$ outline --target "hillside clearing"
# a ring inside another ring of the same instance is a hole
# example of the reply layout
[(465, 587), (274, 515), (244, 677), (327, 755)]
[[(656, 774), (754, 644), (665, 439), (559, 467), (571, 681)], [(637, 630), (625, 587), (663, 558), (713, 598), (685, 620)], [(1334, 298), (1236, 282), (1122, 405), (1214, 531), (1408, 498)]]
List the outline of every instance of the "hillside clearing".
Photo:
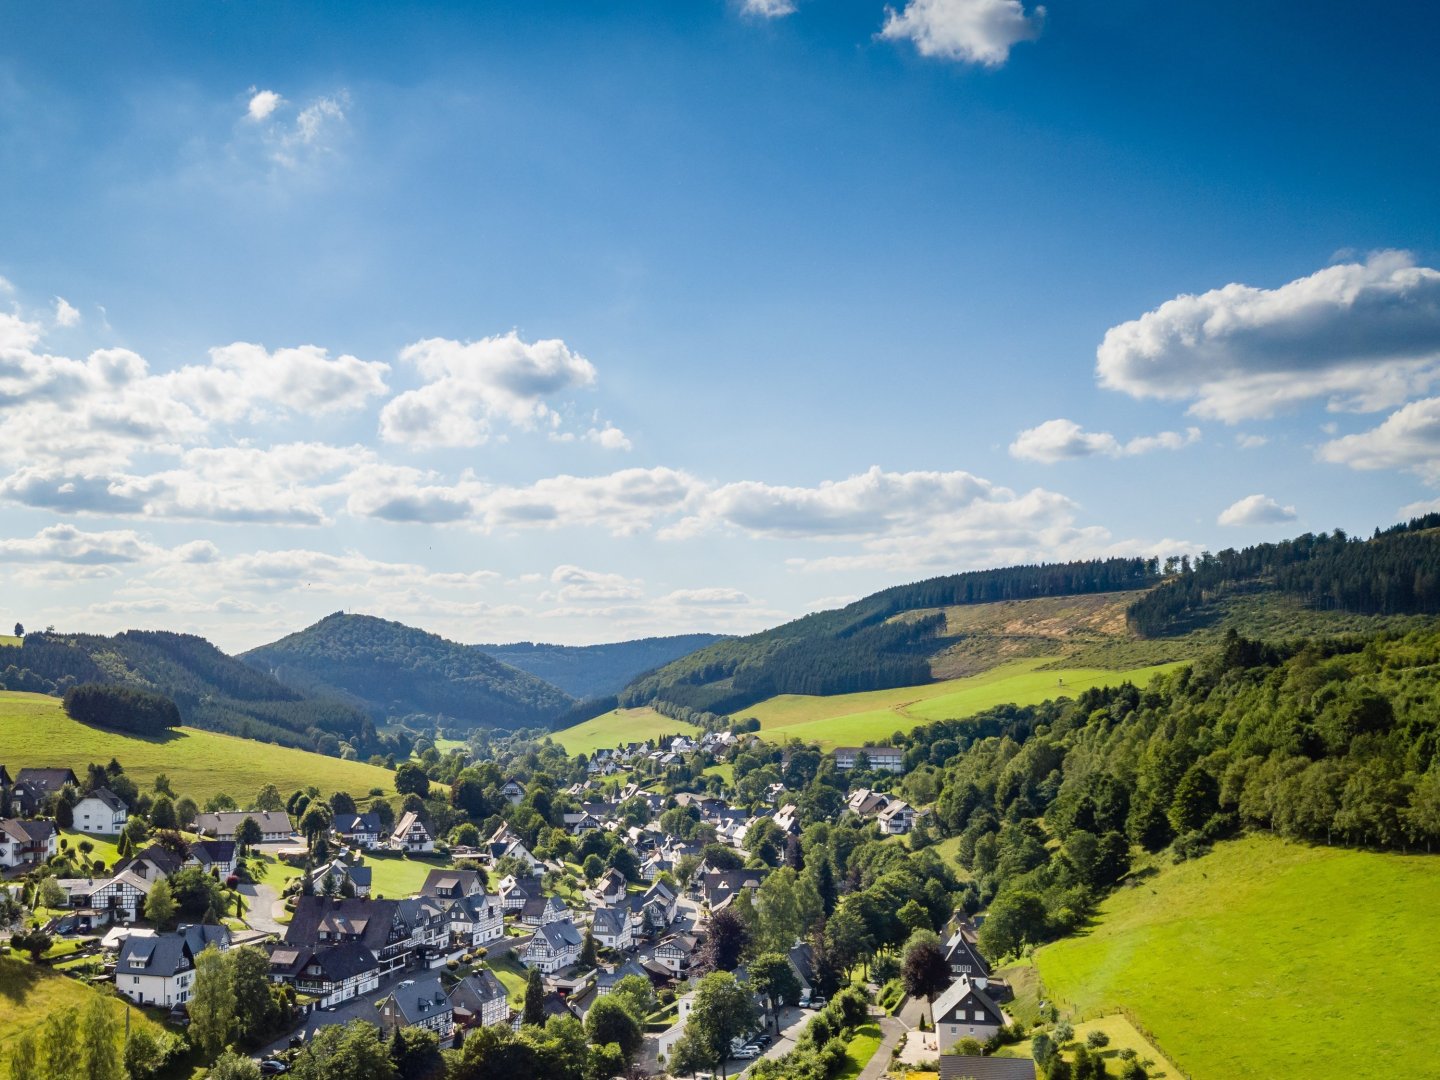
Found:
[(225, 792), (244, 804), (267, 783), (274, 783), (283, 793), (315, 785), (325, 794), (342, 789), (361, 799), (374, 787), (392, 792), (393, 773), (379, 767), (197, 729), (179, 728), (163, 739), (151, 739), (89, 727), (67, 717), (58, 698), (29, 693), (0, 692), (0, 759), (13, 776), (22, 767), (68, 766), (81, 775), (90, 762), (104, 763), (115, 757), (141, 788), (148, 790), (156, 774), (167, 773), (176, 792), (202, 802), (216, 794)]
[(652, 708), (617, 709), (551, 735), (570, 755), (589, 754), (600, 748), (612, 748), (623, 743), (647, 741), (661, 735), (696, 734), (700, 731), (693, 725), (665, 716)]
[(924, 723), (947, 719), (961, 719), (1004, 704), (1029, 705), (1060, 697), (1071, 697), (1091, 687), (1114, 685), (1128, 680), (1143, 686), (1155, 675), (1176, 668), (1180, 662), (1116, 671), (1088, 668), (1078, 669), (1040, 670), (1047, 658), (1031, 658), (1012, 661), (978, 675), (901, 688), (831, 696), (781, 695), (739, 711), (736, 718), (759, 718), (762, 738), (774, 741), (791, 738), (812, 741), (826, 749), (888, 738), (896, 731), (906, 732)]
[(1298, 1065), (1311, 1080), (1374, 1075), (1379, 1064), (1397, 1076), (1426, 1076), (1433, 1067), (1433, 1048), (1440, 1044), (1440, 1021), (1431, 1004), (1440, 992), (1440, 861), (1432, 857), (1393, 855), (1298, 845), (1258, 836), (1222, 844), (1205, 858), (1169, 867), (1106, 899), (1090, 932), (1046, 946), (1035, 957), (1050, 998), (1076, 1019), (1097, 1018), (1124, 1009), (1193, 1080), (1290, 1075)]

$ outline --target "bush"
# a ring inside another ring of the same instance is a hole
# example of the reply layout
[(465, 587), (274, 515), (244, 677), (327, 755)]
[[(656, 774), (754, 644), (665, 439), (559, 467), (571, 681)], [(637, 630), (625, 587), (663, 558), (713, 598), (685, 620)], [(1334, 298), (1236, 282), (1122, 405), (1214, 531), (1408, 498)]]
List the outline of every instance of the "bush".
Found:
[(1093, 1030), (1086, 1036), (1086, 1045), (1092, 1049), (1099, 1049), (1103, 1048), (1109, 1044), (1109, 1038), (1103, 1031), (1097, 1030)]

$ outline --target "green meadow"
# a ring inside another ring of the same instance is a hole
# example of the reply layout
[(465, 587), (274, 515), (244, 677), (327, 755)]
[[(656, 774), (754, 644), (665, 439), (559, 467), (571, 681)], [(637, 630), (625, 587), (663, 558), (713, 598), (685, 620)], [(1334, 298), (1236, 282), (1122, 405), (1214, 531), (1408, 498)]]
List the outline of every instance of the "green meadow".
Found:
[(736, 718), (759, 718), (762, 738), (777, 740), (795, 738), (818, 743), (823, 749), (885, 739), (897, 731), (907, 732), (920, 725), (938, 720), (961, 719), (1004, 704), (1028, 705), (1059, 697), (1073, 696), (1086, 689), (1132, 681), (1142, 686), (1157, 674), (1175, 669), (1182, 661), (1122, 670), (1087, 668), (1039, 670), (1052, 659), (1040, 657), (1010, 661), (981, 674), (915, 686), (831, 696), (781, 695), (736, 712)]
[(696, 734), (700, 730), (689, 724), (667, 717), (653, 709), (652, 708), (617, 709), (556, 733), (552, 736), (571, 756), (583, 753), (588, 755), (601, 748), (611, 748), (622, 743), (643, 742), (661, 735)]
[(1297, 845), (1259, 835), (1222, 844), (1204, 858), (1171, 866), (1118, 891), (1104, 902), (1090, 931), (1041, 948), (1034, 956), (1048, 997), (1077, 1021), (1124, 1011), (1194, 1080), (1229, 1080), (1234, 1077), (1306, 1076), (1310, 1080), (1335, 1080), (1384, 1075), (1414, 1077), (1435, 1075), (1440, 1019), (1433, 1005), (1440, 995), (1440, 859)]
[(201, 803), (214, 794), (225, 792), (244, 804), (267, 783), (274, 783), (283, 793), (313, 785), (326, 794), (340, 789), (362, 798), (374, 787), (391, 794), (393, 774), (383, 768), (202, 730), (181, 728), (164, 737), (152, 739), (82, 725), (66, 716), (57, 698), (31, 693), (0, 692), (0, 760), (13, 776), (20, 767), (67, 766), (82, 774), (87, 763), (117, 759), (141, 788), (148, 788), (156, 774), (167, 773), (174, 790)]

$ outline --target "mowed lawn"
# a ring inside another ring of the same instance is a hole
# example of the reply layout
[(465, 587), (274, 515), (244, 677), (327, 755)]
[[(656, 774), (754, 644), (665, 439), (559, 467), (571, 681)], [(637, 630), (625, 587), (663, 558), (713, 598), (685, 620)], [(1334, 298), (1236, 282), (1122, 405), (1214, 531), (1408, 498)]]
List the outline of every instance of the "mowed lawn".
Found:
[(868, 1022), (857, 1027), (846, 1046), (846, 1058), (844, 1066), (838, 1075), (838, 1080), (855, 1080), (860, 1074), (879, 1048), (882, 1038), (880, 1026), (874, 1022)]
[(613, 748), (622, 743), (643, 742), (662, 735), (697, 734), (700, 730), (693, 725), (666, 716), (651, 708), (646, 707), (631, 709), (616, 709), (570, 728), (554, 733), (552, 737), (572, 756), (583, 753), (588, 755), (601, 748)]
[(177, 795), (188, 796), (202, 803), (213, 794), (228, 793), (244, 806), (266, 783), (274, 783), (284, 793), (314, 785), (325, 794), (344, 789), (359, 799), (376, 787), (392, 792), (393, 774), (383, 768), (197, 729), (181, 728), (165, 738), (152, 739), (105, 731), (78, 723), (64, 714), (59, 698), (30, 693), (0, 692), (0, 759), (13, 777), (20, 767), (68, 766), (83, 776), (87, 763), (117, 759), (141, 788), (147, 790), (157, 773), (167, 774)]
[[(77, 980), (10, 956), (0, 956), (0, 1077), (9, 1077), (9, 1061), (14, 1040), (22, 1031), (31, 1030), (38, 1034), (48, 1016), (55, 1012), (71, 1007), (83, 1009), (99, 991)], [(137, 1025), (148, 1027), (154, 1032), (161, 1030), (138, 1009), (130, 1008), (132, 1030)], [(123, 1024), (123, 1014), (128, 1005), (118, 998), (111, 998), (111, 1006)], [(31, 1078), (13, 1077), (9, 1080), (35, 1080)]]
[(936, 720), (961, 719), (1004, 704), (1029, 705), (1060, 697), (1072, 697), (1087, 689), (1130, 681), (1143, 686), (1157, 674), (1175, 669), (1179, 662), (1118, 671), (1089, 668), (1061, 670), (1037, 670), (1054, 658), (1032, 658), (1012, 661), (978, 675), (901, 688), (829, 696), (781, 695), (735, 712), (737, 718), (757, 717), (761, 723), (760, 737), (778, 741), (793, 738), (814, 742), (827, 749), (840, 745), (861, 745), (867, 740), (879, 740)]
[(1383, 1074), (1410, 1077), (1435, 1074), (1435, 1049), (1440, 1043), (1440, 916), (1440, 856), (1389, 855), (1290, 844), (1267, 836), (1223, 843), (1207, 857), (1170, 867), (1113, 895), (1102, 905), (1097, 923), (1087, 934), (1045, 946), (1034, 956), (1049, 997), (1077, 1018), (1097, 1017), (1125, 1007), (1153, 1034), (1161, 1049), (1195, 1080), (1301, 1075), (1313, 1080), (1338, 1080)]
[(431, 871), (451, 865), (446, 857), (438, 855), (431, 857), (420, 855), (411, 856), (398, 852), (388, 853), (366, 852), (362, 863), (372, 869), (371, 895), (379, 898), (398, 899), (416, 895)]

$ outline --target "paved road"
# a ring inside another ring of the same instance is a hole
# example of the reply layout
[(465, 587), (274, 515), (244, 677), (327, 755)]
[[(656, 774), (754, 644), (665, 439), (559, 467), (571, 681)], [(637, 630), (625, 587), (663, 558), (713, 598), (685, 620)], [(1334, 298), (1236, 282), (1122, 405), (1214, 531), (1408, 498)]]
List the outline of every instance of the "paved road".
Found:
[(885, 1016), (879, 1020), (882, 1034), (882, 1041), (870, 1060), (862, 1071), (858, 1080), (879, 1080), (889, 1069), (892, 1054), (901, 1036), (907, 1029), (901, 1021), (893, 1017)]
[(279, 901), (278, 895), (272, 887), (266, 884), (242, 883), (238, 886), (240, 894), (245, 897), (246, 909), (244, 920), (253, 929), (283, 937), (286, 927), (274, 918), (273, 908)]

